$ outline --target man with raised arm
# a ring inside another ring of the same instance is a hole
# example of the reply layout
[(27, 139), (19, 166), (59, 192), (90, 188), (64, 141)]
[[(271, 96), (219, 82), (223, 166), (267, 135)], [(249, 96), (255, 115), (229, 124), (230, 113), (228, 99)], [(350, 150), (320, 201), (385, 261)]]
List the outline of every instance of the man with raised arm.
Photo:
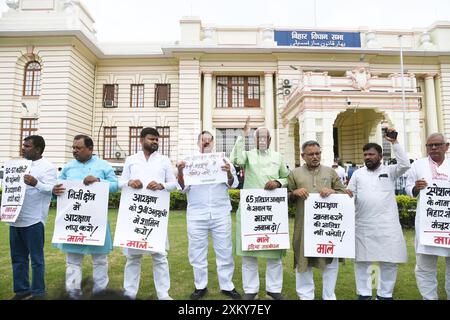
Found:
[[(269, 130), (263, 127), (258, 128), (255, 132), (256, 148), (249, 151), (245, 151), (245, 138), (248, 134), (250, 130), (250, 117), (248, 117), (242, 132), (242, 136), (238, 137), (231, 153), (230, 158), (233, 163), (238, 166), (243, 167), (245, 172), (244, 189), (262, 189), (271, 190), (287, 186), (287, 177), (289, 172), (282, 156), (276, 151), (269, 149), (271, 141), (271, 136)], [(266, 277), (266, 293), (268, 298), (276, 300), (283, 300), (282, 290), (283, 274), (282, 258), (285, 254), (285, 250), (275, 250), (243, 251), (241, 244), (241, 225), (240, 221), (241, 217), (240, 210), (238, 210), (236, 220), (236, 250), (237, 254), (242, 256), (242, 277), (244, 293), (243, 300), (253, 300), (257, 299), (259, 291), (259, 285), (258, 258), (267, 258)]]

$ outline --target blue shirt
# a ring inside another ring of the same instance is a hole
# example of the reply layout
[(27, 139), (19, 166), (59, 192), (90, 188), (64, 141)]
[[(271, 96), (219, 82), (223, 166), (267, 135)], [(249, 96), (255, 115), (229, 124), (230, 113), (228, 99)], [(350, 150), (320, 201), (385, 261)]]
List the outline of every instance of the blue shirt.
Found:
[[(118, 188), (118, 183), (113, 168), (107, 161), (100, 159), (96, 156), (92, 156), (89, 160), (83, 163), (75, 159), (66, 164), (62, 170), (58, 180), (81, 180), (90, 175), (100, 179), (100, 180), (109, 182), (109, 192), (112, 193), (116, 192)], [(106, 236), (104, 246), (95, 246), (75, 244), (69, 244), (63, 243), (55, 244), (55, 246), (65, 252), (84, 254), (108, 254), (112, 249), (112, 242), (110, 228), (108, 223), (106, 231)]]

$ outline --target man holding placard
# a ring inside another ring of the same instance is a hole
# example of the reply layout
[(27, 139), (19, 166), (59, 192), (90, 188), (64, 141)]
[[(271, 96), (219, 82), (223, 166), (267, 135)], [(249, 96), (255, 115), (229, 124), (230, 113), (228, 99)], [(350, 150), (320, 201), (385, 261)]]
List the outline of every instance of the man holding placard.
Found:
[[(31, 160), (31, 171), (23, 176), (23, 182), (26, 187), (22, 205), (18, 214), (14, 222), (9, 222), (10, 226), (10, 249), (13, 274), (13, 286), (15, 294), (13, 300), (22, 300), (32, 298), (42, 298), (45, 294), (45, 280), (44, 239), (45, 232), (44, 225), (47, 219), (50, 202), (52, 196), (51, 191), (56, 182), (56, 167), (46, 159), (42, 157), (45, 147), (45, 141), (41, 136), (35, 135), (30, 135), (23, 140), (22, 151), (23, 157), (27, 160)], [(11, 180), (17, 180), (7, 174), (4, 186), (6, 189)], [(30, 259), (31, 261), (32, 276), (31, 287), (29, 277)], [(6, 167), (6, 171), (21, 171), (11, 169), (7, 162)], [(3, 197), (6, 198), (8, 194), (4, 192)]]
[[(245, 139), (250, 130), (250, 117), (248, 117), (244, 126), (242, 136), (238, 137), (231, 153), (230, 158), (233, 164), (244, 168), (245, 172), (244, 189), (261, 189), (272, 190), (286, 186), (289, 172), (282, 156), (276, 151), (269, 149), (271, 141), (270, 129), (259, 127), (255, 132), (256, 148), (249, 151), (245, 151)], [(243, 250), (241, 240), (241, 213), (239, 209), (236, 215), (236, 250), (237, 254), (242, 256), (242, 276), (243, 286), (245, 294), (243, 300), (254, 300), (258, 298), (259, 284), (258, 258), (267, 258), (266, 277), (266, 294), (269, 299), (281, 300), (285, 299), (282, 294), (283, 273), (282, 258), (285, 254), (285, 250), (281, 249), (251, 251)]]
[(393, 293), (397, 275), (398, 264), (407, 262), (407, 254), (406, 245), (399, 220), (399, 216), (395, 194), (396, 179), (402, 175), (410, 168), (408, 156), (398, 142), (393, 128), (388, 128), (384, 138), (391, 143), (397, 159), (397, 163), (392, 165), (382, 165), (383, 154), (381, 146), (375, 143), (367, 143), (362, 147), (365, 167), (356, 170), (349, 181), (348, 188), (354, 194), (356, 211), (355, 216), (356, 239), (355, 246), (355, 277), (358, 300), (372, 300), (372, 272), (374, 263), (378, 263), (376, 276), (378, 281), (377, 300), (393, 300)]
[(339, 263), (338, 258), (311, 257), (305, 257), (304, 238), (304, 203), (310, 193), (319, 193), (321, 197), (326, 197), (335, 193), (345, 193), (345, 187), (342, 183), (339, 177), (333, 168), (324, 166), (320, 164), (321, 158), (321, 150), (318, 142), (310, 140), (303, 143), (301, 156), (306, 163), (301, 167), (296, 168), (290, 172), (288, 180), (288, 187), (290, 199), (295, 201), (296, 205), (296, 209), (293, 240), (294, 260), (294, 264), (296, 276), (296, 290), (298, 295), (301, 300), (314, 300), (314, 289), (315, 291), (312, 268), (321, 268), (323, 281), (322, 300), (336, 300), (335, 291), (335, 287), (338, 273)]
[[(157, 130), (153, 128), (148, 127), (141, 129), (140, 140), (142, 151), (130, 156), (126, 159), (122, 174), (119, 180), (119, 185), (122, 189), (127, 186), (133, 189), (140, 189), (144, 188), (155, 191), (158, 190), (174, 191), (178, 186), (170, 159), (166, 156), (158, 152), (159, 144), (159, 134)], [(141, 268), (141, 261), (143, 254), (150, 253), (153, 261), (153, 276), (157, 295), (159, 300), (172, 300), (168, 292), (170, 288), (170, 279), (169, 268), (166, 251), (162, 252), (147, 251), (139, 249), (135, 249), (127, 247), (123, 249), (127, 260), (124, 271), (124, 295), (135, 300), (139, 287)], [(168, 239), (166, 236), (166, 250), (168, 249)]]
[(228, 192), (228, 188), (236, 188), (239, 182), (233, 165), (219, 153), (212, 153), (214, 146), (214, 139), (211, 133), (203, 130), (198, 136), (199, 155), (192, 156), (177, 164), (179, 185), (187, 195), (187, 225), (189, 244), (188, 252), (190, 263), (193, 267), (195, 289), (190, 298), (196, 301), (207, 293), (208, 273), (208, 263), (207, 259), (208, 247), (208, 235), (211, 231), (216, 258), (217, 270), (220, 289), (223, 294), (234, 299), (241, 299), (240, 295), (235, 289), (232, 279), (234, 271), (234, 265), (231, 234), (232, 228), (232, 222), (230, 213), (232, 209)]
[[(66, 253), (66, 279), (65, 284), (66, 290), (70, 298), (77, 299), (81, 298), (82, 264), (85, 254), (91, 254), (93, 262), (93, 294), (98, 293), (106, 289), (109, 281), (108, 272), (108, 260), (107, 255), (112, 249), (112, 242), (109, 224), (107, 222), (104, 246), (69, 243), (58, 243), (54, 245)], [(100, 182), (109, 182), (109, 193), (117, 192), (117, 179), (111, 165), (106, 161), (99, 158), (93, 154), (93, 141), (89, 136), (83, 135), (78, 135), (73, 138), (72, 152), (75, 159), (65, 165), (60, 174), (58, 180), (72, 180), (83, 181), (83, 184), (87, 186)], [(54, 185), (53, 193), (59, 197), (66, 193), (66, 189), (62, 183)], [(107, 215), (107, 204), (104, 212), (92, 214), (103, 214)], [(107, 195), (104, 201), (108, 201)]]
[(418, 197), (415, 224), (416, 236), (415, 240), (416, 258), (416, 265), (415, 270), (417, 285), (424, 300), (438, 300), (437, 261), (439, 256), (444, 257), (446, 262), (445, 281), (446, 299), (450, 299), (450, 215), (449, 197), (450, 193), (450, 162), (446, 155), (449, 149), (449, 143), (442, 133), (434, 133), (429, 136), (426, 143), (428, 157), (416, 160), (412, 165), (407, 177), (406, 190), (407, 194), (414, 197)]

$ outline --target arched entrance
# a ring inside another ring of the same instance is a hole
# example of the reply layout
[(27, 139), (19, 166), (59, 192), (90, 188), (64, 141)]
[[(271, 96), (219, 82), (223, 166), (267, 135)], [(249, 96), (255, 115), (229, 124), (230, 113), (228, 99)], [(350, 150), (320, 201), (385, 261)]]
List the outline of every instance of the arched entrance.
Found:
[(362, 109), (352, 108), (338, 114), (333, 125), (333, 148), (334, 158), (338, 157), (342, 162), (347, 163), (353, 162), (360, 165), (363, 163), (362, 150), (362, 146), (366, 143), (371, 142), (375, 142), (383, 146), (384, 153), (389, 157), (390, 151), (390, 145), (384, 146), (382, 137), (381, 128), (382, 121), (387, 121), (387, 125), (391, 123), (384, 112), (375, 111), (374, 109)]

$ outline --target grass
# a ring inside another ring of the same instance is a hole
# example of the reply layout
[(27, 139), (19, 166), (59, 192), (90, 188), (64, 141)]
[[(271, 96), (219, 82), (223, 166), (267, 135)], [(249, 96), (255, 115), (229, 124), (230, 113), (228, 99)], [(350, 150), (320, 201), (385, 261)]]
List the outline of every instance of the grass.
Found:
[[(185, 211), (174, 211), (170, 213), (169, 224), (169, 230), (170, 250), (168, 255), (171, 279), (170, 295), (175, 299), (188, 299), (194, 288), (192, 268), (189, 263), (187, 253), (187, 237)], [(65, 264), (65, 255), (60, 251), (52, 246), (51, 241), (54, 226), (55, 210), (51, 208), (46, 228), (45, 254), (46, 266), (46, 277), (47, 295), (49, 299), (56, 299), (64, 293)], [(408, 300), (422, 299), (417, 288), (414, 273), (415, 259), (413, 230), (404, 230), (408, 251), (408, 263), (400, 265), (394, 295), (395, 299)], [(7, 223), (0, 223), (0, 300), (10, 299), (13, 295), (12, 282), (12, 271), (9, 250), (9, 229)], [(353, 263), (348, 258), (344, 264), (341, 263), (336, 288), (337, 298), (341, 300), (354, 300), (356, 296)], [(121, 290), (123, 283), (123, 271), (126, 260), (122, 253), (122, 249), (115, 247), (109, 256), (109, 288)], [(153, 281), (151, 259), (150, 255), (145, 255), (143, 259), (140, 288), (137, 299), (156, 299)], [(293, 268), (293, 251), (289, 249), (283, 261), (284, 269), (283, 294), (289, 299), (297, 299), (295, 288), (295, 274)], [(209, 263), (209, 291), (205, 299), (215, 300), (226, 299), (220, 292), (217, 279), (214, 250), (210, 244), (208, 259)], [(444, 288), (444, 280), (445, 264), (443, 258), (438, 259), (439, 299), (446, 299)], [(235, 255), (235, 264), (234, 283), (238, 291), (242, 293), (241, 268), (241, 257)], [(92, 262), (90, 256), (86, 256), (83, 266), (83, 278), (92, 277)], [(264, 283), (265, 260), (260, 259), (260, 296), (264, 296), (265, 281)], [(315, 270), (314, 275), (316, 286), (316, 299), (321, 298), (321, 278), (319, 270)], [(115, 230), (117, 211), (113, 209), (109, 213), (111, 228)], [(293, 221), (291, 218), (290, 224), (292, 236)]]

